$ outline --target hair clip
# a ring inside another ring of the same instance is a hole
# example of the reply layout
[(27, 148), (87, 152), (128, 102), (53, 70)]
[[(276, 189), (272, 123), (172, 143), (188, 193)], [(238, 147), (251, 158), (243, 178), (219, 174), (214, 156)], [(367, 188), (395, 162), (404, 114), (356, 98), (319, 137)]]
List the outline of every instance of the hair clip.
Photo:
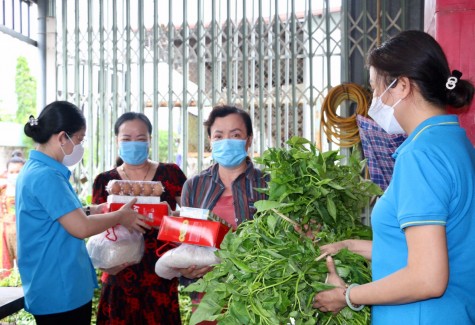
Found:
[(462, 76), (462, 72), (461, 72), (457, 70), (453, 70), (451, 75), (457, 78), (458, 81)]
[(461, 78), (462, 74), (461, 72), (457, 70), (453, 70), (451, 76), (447, 79), (446, 86), (447, 89), (450, 90), (454, 89), (456, 85), (460, 78)]
[(31, 126), (37, 126), (38, 124), (38, 119), (35, 119), (33, 115), (30, 115), (29, 120), (30, 127)]

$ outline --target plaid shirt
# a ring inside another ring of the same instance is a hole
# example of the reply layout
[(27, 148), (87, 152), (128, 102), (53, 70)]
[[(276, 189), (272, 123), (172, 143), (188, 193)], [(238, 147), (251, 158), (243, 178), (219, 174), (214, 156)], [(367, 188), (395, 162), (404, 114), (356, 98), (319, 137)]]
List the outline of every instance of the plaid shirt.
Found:
[[(267, 196), (255, 190), (258, 188), (263, 188), (267, 187), (268, 176), (263, 174), (259, 169), (255, 168), (251, 160), (247, 157), (247, 167), (245, 172), (237, 177), (232, 184), (232, 193), (234, 202), (236, 221), (238, 225), (244, 221), (252, 219), (255, 212), (254, 202), (261, 200), (267, 199)], [(199, 208), (212, 210), (218, 201), (225, 189), (224, 185), (220, 179), (218, 173), (219, 165), (215, 164), (210, 167), (199, 174), (187, 180), (184, 185), (182, 191), (181, 206)]]
[(357, 123), (358, 127), (364, 154), (368, 162), (369, 173), (372, 181), (380, 186), (382, 190), (385, 190), (388, 186), (391, 180), (394, 166), (394, 159), (392, 156), (398, 147), (403, 143), (407, 136), (403, 134), (388, 134), (375, 122), (371, 119), (357, 114)]

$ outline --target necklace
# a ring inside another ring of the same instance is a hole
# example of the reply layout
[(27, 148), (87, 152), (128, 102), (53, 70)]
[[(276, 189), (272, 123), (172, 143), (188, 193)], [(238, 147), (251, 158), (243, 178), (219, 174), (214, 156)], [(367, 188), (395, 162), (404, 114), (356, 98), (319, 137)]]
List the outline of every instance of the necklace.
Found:
[[(144, 177), (142, 181), (146, 181), (145, 180), (150, 170), (151, 164), (151, 163), (146, 164), (148, 165), (147, 170)], [(122, 165), (121, 168), (124, 174), (128, 180), (131, 180), (126, 171), (124, 167), (124, 165)]]

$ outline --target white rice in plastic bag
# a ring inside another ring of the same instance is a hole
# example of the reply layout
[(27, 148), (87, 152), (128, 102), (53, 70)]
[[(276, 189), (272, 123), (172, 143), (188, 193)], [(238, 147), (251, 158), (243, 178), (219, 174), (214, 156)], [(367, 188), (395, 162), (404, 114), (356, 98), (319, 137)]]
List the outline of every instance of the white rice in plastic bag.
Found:
[(86, 246), (89, 255), (95, 268), (108, 269), (127, 263), (130, 264), (136, 264), (140, 262), (144, 253), (144, 240), (143, 236), (140, 232), (134, 231), (131, 232), (126, 228), (120, 225), (117, 225), (99, 234), (93, 236), (88, 239)]
[(216, 248), (185, 244), (181, 244), (181, 245), (168, 251), (159, 258), (155, 265), (155, 273), (162, 278), (171, 280), (170, 279), (181, 276), (181, 273), (176, 270), (176, 268), (187, 268), (193, 265), (201, 267), (214, 265), (220, 263), (220, 259), (215, 254)]

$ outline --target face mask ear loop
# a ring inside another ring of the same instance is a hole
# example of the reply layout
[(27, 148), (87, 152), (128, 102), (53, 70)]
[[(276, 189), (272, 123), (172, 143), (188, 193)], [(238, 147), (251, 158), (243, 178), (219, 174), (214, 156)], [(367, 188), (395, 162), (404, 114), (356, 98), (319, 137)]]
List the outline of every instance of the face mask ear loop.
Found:
[(402, 99), (397, 100), (399, 101), (395, 101), (397, 102), (393, 104), (392, 106), (393, 110), (395, 106), (399, 104), (402, 100)]
[[(393, 80), (384, 91), (381, 95), (377, 96), (382, 103), (382, 98), (384, 95), (392, 86), (398, 79), (397, 78)], [(396, 106), (399, 103), (400, 99), (397, 103), (392, 106), (392, 107)]]
[(382, 94), (377, 97), (382, 98), (383, 95), (394, 85), (397, 80), (397, 78), (393, 80), (388, 86)]
[(392, 87), (397, 81), (398, 79), (397, 78), (395, 79), (389, 84), (388, 89)]

